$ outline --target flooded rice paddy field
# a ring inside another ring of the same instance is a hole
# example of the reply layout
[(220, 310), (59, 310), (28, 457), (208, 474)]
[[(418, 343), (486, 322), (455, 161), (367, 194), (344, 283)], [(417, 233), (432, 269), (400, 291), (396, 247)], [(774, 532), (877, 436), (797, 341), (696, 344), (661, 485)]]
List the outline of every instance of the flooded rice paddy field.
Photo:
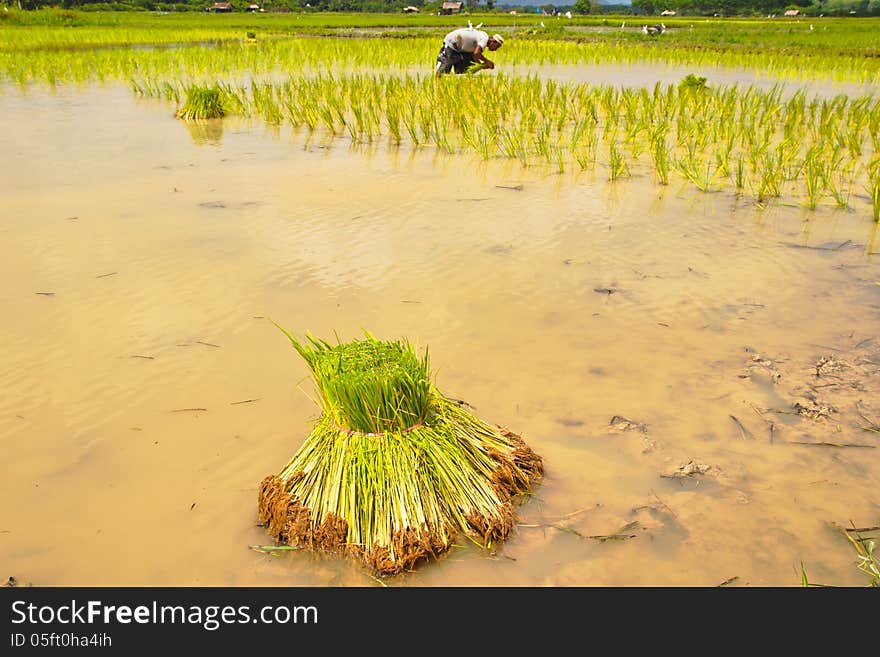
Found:
[(833, 525), (876, 526), (880, 510), (880, 420), (880, 236), (864, 199), (855, 210), (756, 204), (727, 192), (703, 194), (684, 184), (658, 188), (648, 170), (610, 185), (602, 171), (558, 174), (508, 161), (479, 162), (471, 157), (306, 139), (303, 133), (232, 120), (187, 126), (161, 102), (136, 100), (123, 84), (0, 94), (7, 127), (0, 136), (5, 165), (0, 185), (0, 364), (0, 429), (5, 463), (0, 520), (0, 574), (38, 585), (217, 585), (376, 586), (358, 565), (303, 551), (268, 554), (249, 549), (272, 541), (256, 521), (257, 483), (283, 466), (305, 439), (317, 414), (305, 365), (268, 318), (295, 332), (355, 339), (363, 330), (429, 347), (440, 390), (471, 403), (480, 417), (520, 433), (545, 460), (546, 478), (519, 510), (519, 524), (509, 541), (486, 551), (465, 540), (439, 561), (385, 582), (403, 586), (486, 586), (799, 585), (801, 562), (814, 583), (865, 586), (851, 546)]

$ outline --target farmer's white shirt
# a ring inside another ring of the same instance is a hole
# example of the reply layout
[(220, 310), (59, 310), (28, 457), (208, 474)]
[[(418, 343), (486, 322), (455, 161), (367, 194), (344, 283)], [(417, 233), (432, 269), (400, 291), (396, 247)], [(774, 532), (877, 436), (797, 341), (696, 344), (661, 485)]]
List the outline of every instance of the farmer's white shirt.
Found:
[(469, 28), (461, 28), (448, 33), (444, 40), (444, 44), (448, 47), (461, 52), (471, 53), (475, 50), (477, 45), (484, 49), (487, 47), (489, 37), (487, 33), (482, 31)]

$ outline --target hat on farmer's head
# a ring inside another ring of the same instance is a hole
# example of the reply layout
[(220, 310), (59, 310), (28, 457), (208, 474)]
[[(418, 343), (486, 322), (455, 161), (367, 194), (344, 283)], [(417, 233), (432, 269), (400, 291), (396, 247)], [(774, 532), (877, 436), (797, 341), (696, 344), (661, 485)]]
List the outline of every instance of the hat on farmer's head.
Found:
[(498, 43), (500, 45), (502, 45), (504, 41), (503, 37), (499, 34), (493, 34), (492, 39)]

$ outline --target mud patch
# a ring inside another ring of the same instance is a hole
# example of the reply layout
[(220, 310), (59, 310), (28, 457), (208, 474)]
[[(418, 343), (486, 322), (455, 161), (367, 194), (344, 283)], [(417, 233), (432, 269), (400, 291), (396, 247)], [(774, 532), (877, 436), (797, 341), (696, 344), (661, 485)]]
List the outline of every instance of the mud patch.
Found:
[[(790, 443), (845, 447), (876, 447), (880, 436), (874, 405), (880, 397), (880, 350), (872, 337), (856, 341), (846, 338), (833, 345), (819, 346), (825, 352), (812, 357), (794, 357), (782, 356), (770, 358), (753, 353), (740, 377), (759, 382), (766, 376), (772, 384), (774, 397), (788, 403), (782, 406), (767, 405), (765, 400), (755, 399), (745, 400), (766, 424), (772, 441), (784, 430)], [(847, 434), (861, 440), (839, 440), (845, 429)]]

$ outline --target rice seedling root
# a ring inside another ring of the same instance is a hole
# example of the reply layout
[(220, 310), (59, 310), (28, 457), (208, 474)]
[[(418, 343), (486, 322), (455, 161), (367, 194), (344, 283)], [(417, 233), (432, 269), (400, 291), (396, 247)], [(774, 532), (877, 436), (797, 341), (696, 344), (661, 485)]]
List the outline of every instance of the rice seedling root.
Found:
[[(414, 569), (420, 562), (438, 558), (450, 548), (458, 531), (463, 530), (486, 545), (507, 539), (516, 523), (514, 504), (517, 496), (527, 492), (543, 475), (543, 461), (520, 436), (500, 427), (496, 433), (509, 441), (510, 450), (504, 451), (489, 446), (486, 450), (496, 464), (489, 480), (498, 501), (490, 513), (473, 510), (463, 514), (464, 523), (458, 525), (451, 519), (436, 525), (425, 523), (418, 527), (407, 527), (392, 531), (388, 545), (374, 544), (370, 546), (349, 542), (349, 523), (339, 515), (329, 512), (320, 517), (314, 517), (312, 511), (292, 490), (296, 482), (305, 476), (301, 470), (287, 477), (272, 475), (265, 477), (259, 486), (258, 505), (258, 518), (278, 544), (299, 547), (336, 554), (358, 561), (380, 576), (394, 575)], [(349, 438), (353, 437), (345, 430), (340, 430)]]

